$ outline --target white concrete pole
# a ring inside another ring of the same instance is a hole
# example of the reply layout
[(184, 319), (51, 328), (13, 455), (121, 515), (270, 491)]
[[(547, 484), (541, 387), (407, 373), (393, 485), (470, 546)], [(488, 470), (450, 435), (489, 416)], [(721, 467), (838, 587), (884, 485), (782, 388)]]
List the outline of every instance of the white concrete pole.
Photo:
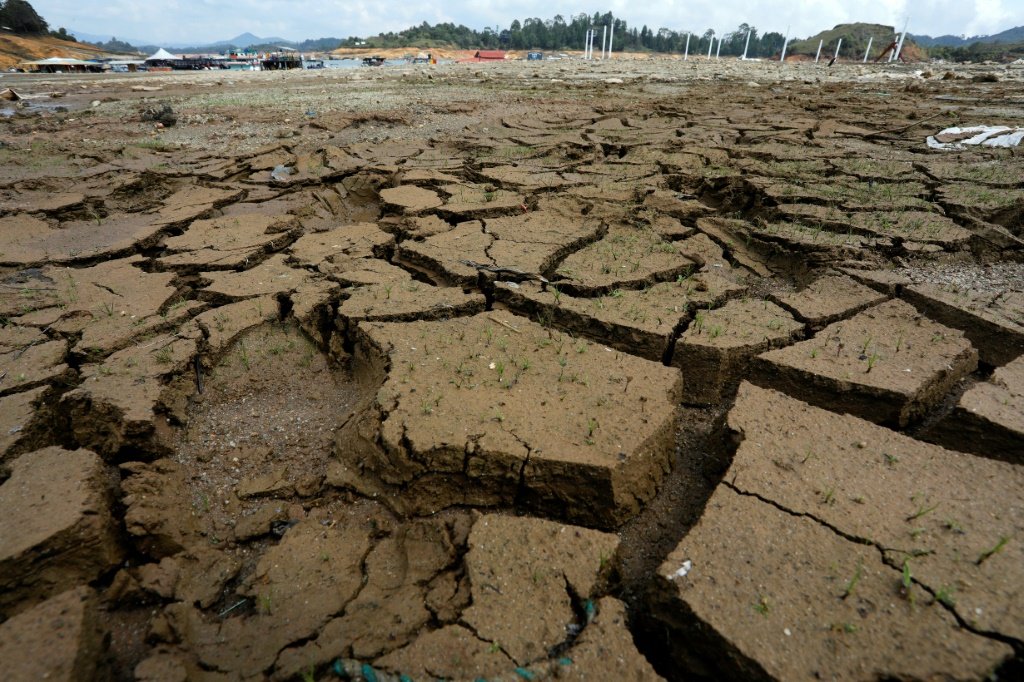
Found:
[(716, 59), (720, 59), (720, 53), (722, 45), (723, 39), (725, 37), (720, 37), (718, 41), (718, 45), (716, 53)]
[(894, 61), (898, 61), (901, 52), (904, 44), (905, 39), (907, 35), (907, 30), (909, 23), (909, 14), (906, 20), (903, 31), (899, 41), (895, 52)]
[(819, 40), (819, 44), (816, 55), (815, 60), (816, 65), (819, 61), (820, 56), (823, 45), (823, 39)]
[(684, 53), (684, 61), (688, 61), (688, 51), (690, 40), (690, 33), (688, 32), (686, 37), (686, 41)]
[(872, 44), (873, 40), (873, 36), (869, 36), (869, 41), (864, 56), (863, 63), (867, 63), (868, 57), (869, 57)]
[(602, 41), (602, 60), (606, 59), (607, 33), (607, 25), (603, 26)]
[(839, 38), (838, 41), (834, 55), (834, 59), (838, 59), (838, 55), (839, 56), (842, 43), (842, 38)]
[(612, 55), (612, 51), (614, 35), (614, 24), (613, 24), (609, 33), (608, 52), (608, 58), (610, 59)]
[(750, 40), (751, 32), (749, 29), (747, 32), (745, 46), (743, 54), (741, 59), (746, 61)]
[(714, 44), (714, 34), (710, 37), (709, 48), (707, 57), (710, 61), (713, 46)]
[(787, 27), (787, 32), (785, 38), (783, 47), (780, 59), (780, 62), (784, 62), (788, 45), (790, 27)]

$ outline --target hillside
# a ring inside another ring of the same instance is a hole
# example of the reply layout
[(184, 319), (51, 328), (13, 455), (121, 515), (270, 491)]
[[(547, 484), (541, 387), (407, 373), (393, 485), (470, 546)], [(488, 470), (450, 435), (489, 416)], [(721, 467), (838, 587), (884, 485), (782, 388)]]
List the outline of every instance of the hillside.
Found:
[(1019, 26), (1007, 30), (989, 37), (984, 42), (1005, 43), (1017, 43), (1024, 42), (1024, 26)]
[[(788, 54), (793, 55), (804, 55), (813, 57), (818, 49), (819, 41), (824, 41), (822, 55), (831, 57), (839, 39), (843, 39), (840, 58), (862, 60), (869, 41), (872, 37), (870, 59), (875, 59), (894, 39), (896, 32), (895, 27), (876, 24), (854, 23), (839, 25), (803, 40), (795, 41), (790, 44)], [(908, 36), (903, 49), (902, 56), (906, 61), (918, 61), (927, 58), (926, 53)]]
[(0, 32), (0, 70), (6, 70), (26, 60), (42, 59), (56, 56), (83, 59), (90, 59), (106, 53), (93, 46), (71, 41), (63, 40), (50, 36), (23, 36), (4, 32)]
[(913, 39), (921, 45), (927, 47), (939, 46), (946, 47), (963, 47), (977, 43), (986, 44), (1004, 43), (1009, 44), (1024, 42), (1024, 26), (1018, 26), (996, 34), (987, 36), (975, 36), (969, 37), (946, 35), (935, 37), (910, 35)]
[(926, 48), (937, 47), (958, 47), (966, 45), (979, 40), (987, 40), (987, 36), (977, 36), (969, 38), (948, 34), (935, 37), (924, 35), (920, 35), (910, 34), (910, 38)]

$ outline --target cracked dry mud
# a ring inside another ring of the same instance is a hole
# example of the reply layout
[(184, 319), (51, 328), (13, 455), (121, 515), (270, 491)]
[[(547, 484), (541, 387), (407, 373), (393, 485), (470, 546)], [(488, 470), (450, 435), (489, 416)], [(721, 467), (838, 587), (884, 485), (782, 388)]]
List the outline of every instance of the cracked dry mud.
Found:
[[(1024, 239), (1019, 150), (928, 151), (924, 136), (959, 123), (1021, 124), (1021, 67), (958, 67), (964, 79), (896, 67), (652, 60), (634, 63), (459, 65), (336, 72), (25, 78), (19, 93), (63, 92), (67, 111), (28, 109), (0, 119), (0, 656), (13, 679), (213, 680), (832, 679), (1018, 679), (1024, 672)], [(156, 131), (138, 113), (157, 99), (173, 106), (179, 125)]]

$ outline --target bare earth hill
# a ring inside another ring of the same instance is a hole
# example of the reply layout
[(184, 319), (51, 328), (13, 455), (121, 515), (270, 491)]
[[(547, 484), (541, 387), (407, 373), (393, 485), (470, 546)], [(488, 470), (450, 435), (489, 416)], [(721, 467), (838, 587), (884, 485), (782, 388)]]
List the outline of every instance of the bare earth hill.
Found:
[(68, 41), (49, 36), (22, 36), (4, 32), (0, 34), (0, 69), (6, 70), (28, 60), (41, 59), (57, 56), (62, 57), (84, 59), (94, 58), (103, 52), (93, 46), (72, 41)]

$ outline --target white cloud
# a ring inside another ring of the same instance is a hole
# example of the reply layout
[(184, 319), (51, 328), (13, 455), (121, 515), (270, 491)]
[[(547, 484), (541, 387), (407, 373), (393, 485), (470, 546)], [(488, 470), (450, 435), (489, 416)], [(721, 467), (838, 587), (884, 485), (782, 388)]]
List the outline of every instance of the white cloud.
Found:
[[(416, 24), (448, 21), (477, 29), (508, 26), (512, 20), (536, 17), (546, 21), (558, 13), (567, 19), (581, 12), (580, 4), (563, 0), (495, 0), (488, 2), (453, 0), (443, 3), (389, 3), (385, 5), (367, 0), (242, 0), (165, 0), (159, 3), (146, 3), (135, 0), (105, 0), (101, 3), (78, 0), (34, 0), (33, 5), (51, 25), (96, 34), (108, 34), (165, 43), (198, 43), (230, 38), (247, 31), (263, 37), (277, 36), (298, 41), (303, 38), (362, 36), (403, 29)], [(678, 0), (665, 3), (638, 3), (632, 0), (604, 0), (601, 7), (591, 7), (587, 13), (611, 11), (630, 25), (703, 33), (708, 27), (720, 32), (734, 31), (740, 23), (750, 23), (762, 32), (790, 30), (792, 37), (805, 37), (840, 23), (860, 21), (901, 27), (907, 14), (911, 13), (910, 32), (926, 34), (986, 34), (1002, 31), (1024, 21), (1023, 0), (856, 0), (765, 0), (755, 3), (744, 0)]]
[(963, 32), (969, 35), (979, 35), (988, 34), (1009, 28), (1013, 25), (1012, 20), (1016, 18), (1018, 24), (1024, 23), (1024, 9), (1021, 5), (1020, 0), (1011, 0), (1017, 4), (1015, 18), (1008, 7), (1009, 1), (997, 0), (974, 0), (974, 15), (969, 22)]

